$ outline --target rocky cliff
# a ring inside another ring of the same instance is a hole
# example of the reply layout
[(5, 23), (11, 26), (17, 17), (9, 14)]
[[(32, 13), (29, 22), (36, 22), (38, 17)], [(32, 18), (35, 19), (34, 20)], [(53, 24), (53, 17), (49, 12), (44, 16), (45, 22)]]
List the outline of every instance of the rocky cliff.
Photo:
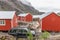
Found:
[(33, 7), (32, 7), (30, 3), (29, 2), (30, 6), (25, 4), (21, 1), (15, 0), (0, 0), (0, 11), (17, 11), (17, 15), (18, 14), (26, 12), (29, 12), (33, 14), (43, 14), (45, 12), (40, 12)]

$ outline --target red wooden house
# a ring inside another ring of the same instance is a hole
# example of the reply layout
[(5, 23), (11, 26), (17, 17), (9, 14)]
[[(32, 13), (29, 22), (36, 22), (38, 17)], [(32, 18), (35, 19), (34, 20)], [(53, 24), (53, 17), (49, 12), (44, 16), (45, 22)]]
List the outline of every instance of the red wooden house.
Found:
[(13, 11), (0, 11), (0, 30), (5, 31), (7, 31), (11, 29), (12, 28), (16, 27), (17, 25), (17, 17), (15, 13), (17, 12)]
[(42, 30), (52, 31), (56, 31), (54, 32), (59, 31), (60, 31), (60, 17), (57, 13), (51, 12), (52, 13), (47, 13), (40, 16), (40, 17), (42, 20), (41, 19), (41, 24)]
[(23, 13), (18, 15), (18, 20), (21, 22), (32, 22), (32, 15), (29, 13)]

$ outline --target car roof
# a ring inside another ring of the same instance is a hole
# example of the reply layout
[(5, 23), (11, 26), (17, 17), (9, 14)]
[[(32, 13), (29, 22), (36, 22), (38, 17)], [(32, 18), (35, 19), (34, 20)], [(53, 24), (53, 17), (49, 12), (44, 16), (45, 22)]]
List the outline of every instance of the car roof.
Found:
[(24, 27), (15, 27), (17, 28), (13, 28), (12, 30), (17, 29), (23, 29), (28, 31), (28, 28)]

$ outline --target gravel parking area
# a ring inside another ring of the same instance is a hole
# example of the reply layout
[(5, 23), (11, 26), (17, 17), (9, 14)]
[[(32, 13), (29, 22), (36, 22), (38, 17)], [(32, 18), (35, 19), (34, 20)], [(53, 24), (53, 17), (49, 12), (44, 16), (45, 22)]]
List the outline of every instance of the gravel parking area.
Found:
[(15, 38), (11, 35), (7, 34), (9, 33), (0, 32), (0, 40), (15, 40)]
[(60, 32), (51, 32), (53, 33), (49, 33), (51, 34), (49, 38), (45, 40), (60, 40)]
[[(8, 34), (9, 33), (0, 32), (0, 40), (2, 39), (11, 40), (16, 40), (16, 37), (13, 36)], [(53, 33), (49, 33), (51, 34), (49, 38), (45, 40), (60, 40), (60, 32), (55, 33), (51, 32)], [(18, 40), (29, 40), (26, 38), (18, 38)]]

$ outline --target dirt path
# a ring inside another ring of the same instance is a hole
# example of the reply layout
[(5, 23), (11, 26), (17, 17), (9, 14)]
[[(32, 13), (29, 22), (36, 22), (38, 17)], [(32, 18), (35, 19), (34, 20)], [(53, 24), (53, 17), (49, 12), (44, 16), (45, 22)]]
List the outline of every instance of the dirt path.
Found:
[(60, 34), (58, 35), (57, 35), (52, 36), (52, 35), (46, 40), (60, 40)]

